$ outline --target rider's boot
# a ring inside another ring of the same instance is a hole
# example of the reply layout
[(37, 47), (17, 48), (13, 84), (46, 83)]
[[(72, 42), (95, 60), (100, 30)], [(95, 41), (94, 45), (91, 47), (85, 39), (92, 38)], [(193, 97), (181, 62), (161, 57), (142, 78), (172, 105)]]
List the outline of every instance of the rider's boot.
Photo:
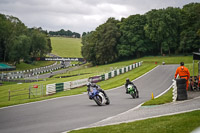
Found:
[(126, 89), (126, 94), (128, 94), (128, 89)]
[(89, 96), (89, 99), (92, 100), (92, 98), (93, 97)]
[(108, 98), (108, 97), (105, 92), (102, 93), (104, 94), (106, 101)]

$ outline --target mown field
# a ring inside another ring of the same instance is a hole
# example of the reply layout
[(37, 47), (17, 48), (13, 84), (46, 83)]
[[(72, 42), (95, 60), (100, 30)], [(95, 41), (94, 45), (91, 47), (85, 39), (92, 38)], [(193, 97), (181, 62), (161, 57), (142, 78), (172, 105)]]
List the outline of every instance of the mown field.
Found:
[(72, 38), (56, 37), (51, 37), (50, 40), (51, 38), (52, 51), (53, 54), (63, 57), (78, 57), (82, 58), (81, 52), (81, 48), (82, 44), (81, 43), (81, 39), (77, 38)]

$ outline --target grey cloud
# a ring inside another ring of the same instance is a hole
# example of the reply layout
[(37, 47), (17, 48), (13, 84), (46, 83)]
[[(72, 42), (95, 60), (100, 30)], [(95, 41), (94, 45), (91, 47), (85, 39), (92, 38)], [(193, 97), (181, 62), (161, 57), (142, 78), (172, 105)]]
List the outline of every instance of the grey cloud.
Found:
[(177, 7), (181, 7), (186, 4), (193, 2), (200, 2), (200, 0), (0, 0), (0, 13), (8, 15), (12, 15), (19, 18), (24, 23), (29, 27), (41, 27), (46, 30), (60, 30), (61, 28), (66, 30), (70, 30), (81, 33), (85, 31), (89, 31), (93, 30), (101, 24), (102, 24), (110, 17), (114, 17), (119, 20), (122, 17), (127, 17), (134, 14), (143, 14), (153, 9), (165, 8), (169, 6)]

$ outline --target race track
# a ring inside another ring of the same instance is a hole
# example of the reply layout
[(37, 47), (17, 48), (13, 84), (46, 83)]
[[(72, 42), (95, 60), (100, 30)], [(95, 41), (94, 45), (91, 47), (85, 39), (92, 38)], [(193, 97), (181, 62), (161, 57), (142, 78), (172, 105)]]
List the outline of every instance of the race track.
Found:
[(155, 97), (160, 94), (167, 89), (172, 84), (172, 80), (174, 76), (175, 71), (178, 65), (163, 65), (157, 67), (150, 72), (139, 78), (134, 81), (139, 91), (140, 99), (132, 99), (130, 95), (125, 94), (125, 90), (124, 86), (114, 89), (106, 91), (110, 99), (111, 103), (109, 106), (97, 106), (95, 102), (91, 100), (89, 100), (86, 94), (65, 97), (59, 98), (38, 102), (26, 104), (5, 108), (0, 108), (0, 133), (48, 133), (60, 133), (64, 131), (69, 130), (75, 129), (80, 127), (84, 127), (91, 124), (116, 115), (124, 112), (131, 109), (148, 100), (151, 99), (152, 91)]

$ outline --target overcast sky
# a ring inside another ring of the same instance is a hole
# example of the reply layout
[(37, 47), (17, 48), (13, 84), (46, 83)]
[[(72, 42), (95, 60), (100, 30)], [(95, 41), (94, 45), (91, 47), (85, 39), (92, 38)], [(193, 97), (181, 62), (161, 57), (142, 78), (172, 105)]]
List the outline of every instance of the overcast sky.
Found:
[(95, 28), (104, 23), (109, 17), (113, 17), (119, 20), (123, 17), (127, 17), (131, 15), (138, 14), (143, 14), (153, 9), (157, 9), (169, 7), (169, 6), (174, 7), (178, 7), (182, 8), (186, 4), (193, 2), (200, 2), (200, 0), (0, 0), (0, 13), (14, 16), (20, 19), (24, 24), (30, 28), (33, 27), (42, 27), (42, 29), (50, 31), (57, 31), (61, 29), (68, 30), (82, 34), (82, 32), (86, 32), (90, 31), (95, 30)]

